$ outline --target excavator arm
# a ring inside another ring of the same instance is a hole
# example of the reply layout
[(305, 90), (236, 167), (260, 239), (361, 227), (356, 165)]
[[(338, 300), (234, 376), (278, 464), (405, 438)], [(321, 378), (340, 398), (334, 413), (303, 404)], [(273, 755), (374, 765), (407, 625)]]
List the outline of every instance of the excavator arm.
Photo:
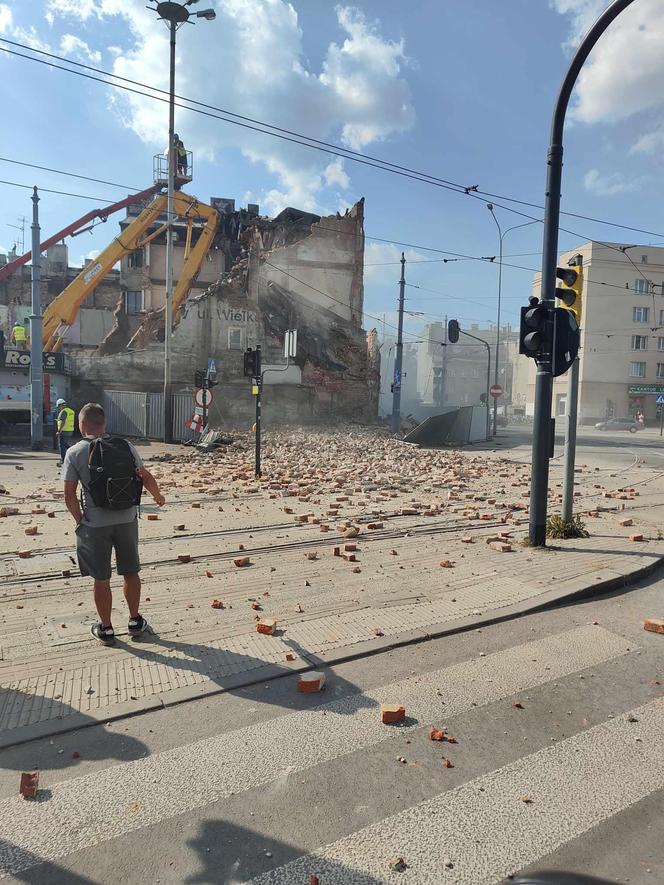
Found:
[[(82, 269), (80, 273), (46, 308), (43, 319), (44, 352), (58, 352), (64, 343), (69, 328), (75, 321), (82, 304), (110, 270), (127, 254), (144, 246), (168, 228), (166, 223), (148, 236), (144, 234), (167, 208), (167, 197), (159, 194), (95, 260)], [(178, 190), (174, 197), (174, 211), (177, 216), (188, 220), (201, 217), (206, 218), (206, 225), (197, 243), (186, 257), (178, 283), (174, 290), (173, 305), (173, 316), (176, 321), (193, 282), (197, 275), (214, 237), (218, 223), (218, 213), (211, 207)]]

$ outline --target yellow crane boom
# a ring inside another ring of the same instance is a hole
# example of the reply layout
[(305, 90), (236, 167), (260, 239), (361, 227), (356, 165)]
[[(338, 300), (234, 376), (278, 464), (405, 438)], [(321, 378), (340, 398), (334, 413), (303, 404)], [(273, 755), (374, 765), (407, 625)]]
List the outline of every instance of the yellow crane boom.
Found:
[[(127, 254), (141, 248), (168, 229), (168, 224), (164, 224), (147, 236), (144, 234), (167, 208), (167, 195), (158, 195), (100, 254), (95, 260), (82, 269), (78, 276), (47, 306), (43, 318), (44, 352), (56, 352), (61, 349), (69, 329), (75, 321), (82, 304), (110, 270)], [(176, 191), (174, 198), (175, 215), (188, 221), (187, 241), (182, 271), (173, 292), (173, 319), (176, 323), (183, 306), (212, 243), (219, 223), (219, 216), (215, 209), (180, 191)], [(192, 221), (197, 218), (204, 218), (205, 225), (195, 245), (191, 248)]]

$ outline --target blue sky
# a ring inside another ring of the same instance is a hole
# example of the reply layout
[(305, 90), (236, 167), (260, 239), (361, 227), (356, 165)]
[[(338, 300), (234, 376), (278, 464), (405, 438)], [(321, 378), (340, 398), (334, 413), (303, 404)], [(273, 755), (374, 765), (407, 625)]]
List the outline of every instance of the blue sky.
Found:
[[(605, 5), (599, 0), (369, 0), (338, 6), (324, 0), (201, 0), (217, 9), (217, 21), (184, 28), (178, 36), (178, 91), (187, 96), (469, 186), (539, 204), (543, 201), (546, 150), (551, 107), (575, 39)], [(423, 259), (440, 258), (424, 246), (481, 257), (498, 254), (497, 231), (485, 202), (287, 143), (187, 111), (178, 111), (177, 128), (196, 156), (195, 179), (188, 189), (204, 200), (213, 195), (260, 203), (264, 212), (294, 205), (320, 212), (335, 211), (365, 196), (367, 236), (407, 242), (407, 282), (408, 308), (430, 316), (408, 318), (409, 333), (446, 314), (467, 323), (495, 321), (497, 266), (477, 261), (423, 263)], [(664, 144), (664, 5), (658, 0), (639, 0), (612, 28), (592, 56), (576, 94), (567, 131), (563, 209), (657, 232), (662, 230), (662, 148)], [(167, 106), (0, 52), (0, 91), (4, 113), (2, 157), (62, 169), (140, 189), (151, 184), (152, 155), (166, 145)], [(140, 0), (0, 0), (0, 35), (163, 88), (167, 86), (167, 30)], [(29, 169), (0, 160), (0, 179), (91, 196), (89, 200), (43, 193), (40, 207), (44, 236), (106, 200), (120, 199), (127, 190)], [(504, 267), (504, 320), (514, 322), (539, 264), (542, 225), (534, 224), (505, 236), (505, 262), (527, 268)], [(401, 246), (367, 239), (366, 312), (394, 321)], [(617, 242), (664, 242), (656, 236), (637, 234), (579, 219), (565, 218), (563, 224), (580, 235), (561, 235), (561, 251), (591, 238)], [(0, 247), (9, 248), (17, 232), (7, 226), (31, 214), (30, 191), (0, 183)], [(117, 229), (113, 220), (69, 243), (76, 260), (103, 247)], [(528, 220), (501, 208), (496, 210), (504, 229)], [(539, 210), (497, 201), (540, 218)]]

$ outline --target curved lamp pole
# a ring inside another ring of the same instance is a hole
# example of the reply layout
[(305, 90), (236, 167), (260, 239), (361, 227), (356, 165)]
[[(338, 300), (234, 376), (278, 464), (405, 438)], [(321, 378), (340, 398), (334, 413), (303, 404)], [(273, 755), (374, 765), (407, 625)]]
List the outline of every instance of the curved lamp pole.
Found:
[[(500, 341), (501, 319), (502, 273), (503, 259), (503, 241), (505, 236), (510, 232), (517, 229), (537, 223), (542, 223), (538, 220), (534, 220), (515, 225), (503, 231), (497, 217), (492, 203), (486, 203), (487, 207), (491, 214), (497, 227), (499, 234), (499, 264), (498, 287), (497, 310), (496, 349), (494, 369), (494, 384), (499, 384), (499, 353)], [(497, 432), (497, 397), (493, 397), (493, 437)]]
[(609, 26), (634, 0), (616, 0), (600, 15), (580, 44), (567, 70), (556, 101), (552, 120), (548, 153), (542, 260), (541, 305), (549, 312), (544, 337), (545, 346), (537, 359), (533, 431), (529, 539), (531, 546), (544, 546), (546, 542), (547, 500), (552, 427), (551, 420), (553, 385), (553, 310), (555, 305), (556, 272), (558, 253), (558, 240), (562, 175), (564, 123), (571, 94), (579, 74), (592, 49)]

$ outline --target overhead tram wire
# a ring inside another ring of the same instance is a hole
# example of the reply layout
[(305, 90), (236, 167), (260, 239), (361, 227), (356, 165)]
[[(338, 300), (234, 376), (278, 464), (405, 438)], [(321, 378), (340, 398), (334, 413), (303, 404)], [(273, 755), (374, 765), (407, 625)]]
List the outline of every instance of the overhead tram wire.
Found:
[[(178, 95), (179, 101), (186, 101), (187, 105), (176, 103), (179, 107), (268, 135), (279, 138), (346, 159), (446, 189), (483, 201), (487, 198), (505, 201), (541, 210), (543, 207), (531, 202), (476, 189), (401, 165), (364, 154), (281, 127), (238, 114), (216, 106)], [(6, 48), (6, 53), (96, 81), (116, 88), (120, 88), (155, 100), (168, 101), (165, 90), (88, 65), (15, 41), (0, 37), (0, 42), (27, 50), (34, 54), (29, 56)], [(563, 214), (592, 222), (661, 238), (664, 234), (572, 212), (563, 212)], [(159, 95), (147, 93), (76, 71), (73, 67), (101, 74), (106, 77), (141, 87)], [(64, 67), (34, 56), (40, 55), (63, 62), (71, 67)], [(539, 220), (506, 206), (498, 206), (504, 210), (535, 220)], [(228, 116), (223, 117), (207, 112), (212, 110)]]
[[(460, 253), (448, 252), (435, 247), (405, 243), (399, 241), (376, 237), (365, 234), (365, 239), (427, 251), (452, 255), (464, 260), (478, 261), (487, 264), (498, 264), (488, 257), (464, 255)], [(38, 186), (40, 192), (97, 202), (111, 204), (116, 201), (105, 197), (98, 197), (69, 192)], [(644, 294), (629, 286), (594, 280), (593, 284), (635, 293), (639, 295)], [(30, 190), (34, 190), (32, 185), (0, 179), (0, 184)], [(503, 261), (503, 266), (521, 270), (534, 274), (540, 273), (539, 270), (509, 263)], [(408, 262), (412, 264), (419, 263), (442, 263), (456, 260), (443, 258)], [(339, 233), (337, 229), (319, 227), (319, 229), (328, 230)], [(54, 170), (60, 174), (67, 175), (72, 174), (59, 170)], [(437, 294), (447, 297), (444, 293), (428, 290)], [(612, 246), (606, 247), (620, 251), (618, 247)]]

